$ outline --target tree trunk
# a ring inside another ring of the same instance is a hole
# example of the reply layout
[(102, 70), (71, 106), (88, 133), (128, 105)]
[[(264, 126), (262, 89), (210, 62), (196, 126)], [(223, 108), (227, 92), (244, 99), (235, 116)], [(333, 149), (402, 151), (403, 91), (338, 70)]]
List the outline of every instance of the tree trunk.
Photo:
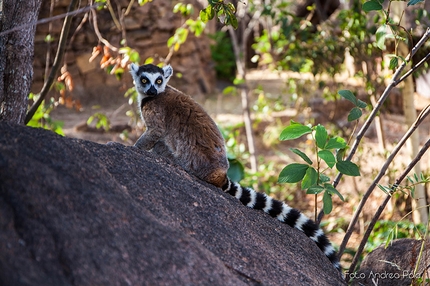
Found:
[[(251, 170), (254, 174), (258, 170), (257, 157), (255, 145), (254, 134), (252, 127), (251, 111), (250, 110), (248, 92), (249, 92), (248, 85), (246, 77), (246, 66), (245, 62), (246, 56), (246, 49), (245, 45), (247, 38), (247, 33), (243, 32), (241, 46), (233, 28), (230, 25), (228, 28), (231, 38), (235, 56), (236, 60), (237, 74), (236, 78), (244, 81), (240, 85), (239, 90), (240, 90), (242, 106), (242, 111), (245, 127), (248, 146), (248, 150), (250, 154), (250, 160)], [(243, 30), (248, 29), (253, 29), (248, 26), (247, 28), (243, 28)], [(240, 24), (244, 25), (243, 19)]]
[(0, 103), (0, 121), (4, 121), (22, 124), (26, 115), (28, 94), (29, 94), (33, 76), (34, 37), (35, 33), (36, 23), (41, 3), (41, 0), (0, 0)]

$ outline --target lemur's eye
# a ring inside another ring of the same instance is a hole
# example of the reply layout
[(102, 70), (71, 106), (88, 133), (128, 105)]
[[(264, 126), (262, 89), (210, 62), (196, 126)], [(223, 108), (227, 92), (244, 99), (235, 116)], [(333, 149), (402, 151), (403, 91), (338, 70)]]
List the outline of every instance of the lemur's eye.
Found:
[(157, 79), (156, 83), (159, 84), (163, 83), (162, 82), (162, 79)]
[(149, 81), (145, 78), (144, 78), (140, 81), (144, 84), (145, 84)]

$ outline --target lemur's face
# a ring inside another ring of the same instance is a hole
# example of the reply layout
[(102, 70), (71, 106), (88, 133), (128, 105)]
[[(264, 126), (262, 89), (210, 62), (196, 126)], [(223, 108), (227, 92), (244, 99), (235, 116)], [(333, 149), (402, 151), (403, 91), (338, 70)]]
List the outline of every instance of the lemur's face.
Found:
[(173, 73), (173, 68), (169, 65), (162, 68), (151, 64), (146, 65), (138, 66), (132, 63), (130, 66), (130, 71), (134, 80), (135, 86), (139, 94), (143, 94), (149, 97), (155, 96), (164, 91), (168, 81)]

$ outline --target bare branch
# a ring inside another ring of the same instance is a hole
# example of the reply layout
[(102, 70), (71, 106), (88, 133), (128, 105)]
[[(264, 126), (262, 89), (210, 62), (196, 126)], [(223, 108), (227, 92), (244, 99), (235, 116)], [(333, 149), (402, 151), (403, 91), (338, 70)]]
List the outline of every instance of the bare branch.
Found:
[(61, 14), (51, 17), (42, 19), (23, 25), (17, 26), (12, 29), (1, 32), (0, 31), (0, 36), (24, 29), (34, 26), (34, 24), (38, 25), (40, 24), (44, 24), (60, 19), (65, 18), (68, 16), (73, 16), (86, 12), (90, 10), (98, 7), (102, 5), (101, 3), (97, 3), (90, 6), (85, 7), (74, 11)]
[(74, 14), (70, 13), (77, 7), (78, 0), (72, 0), (69, 6), (67, 15), (64, 21), (60, 36), (57, 52), (54, 61), (51, 71), (43, 86), (38, 98), (28, 112), (25, 119), (25, 125), (29, 122), (44, 99), (46, 95), (50, 89), (53, 83), (55, 76), (59, 69), (65, 52), (66, 47), (67, 37), (69, 33), (72, 20)]
[(429, 53), (415, 65), (399, 79), (399, 82), (401, 82), (406, 78), (409, 76), (419, 68), (429, 59), (430, 59), (430, 53)]
[(135, 0), (131, 0), (124, 14), (124, 16), (127, 16), (131, 10), (132, 6), (133, 5)]
[(101, 42), (110, 49), (115, 52), (119, 49), (114, 46), (102, 36), (99, 30), (97, 20), (97, 15), (95, 10), (93, 9), (91, 9), (93, 21), (94, 30), (100, 42)]
[(116, 16), (114, 10), (113, 12), (113, 8), (110, 0), (107, 0), (107, 6), (112, 18), (114, 23), (118, 30), (122, 30), (121, 25)]

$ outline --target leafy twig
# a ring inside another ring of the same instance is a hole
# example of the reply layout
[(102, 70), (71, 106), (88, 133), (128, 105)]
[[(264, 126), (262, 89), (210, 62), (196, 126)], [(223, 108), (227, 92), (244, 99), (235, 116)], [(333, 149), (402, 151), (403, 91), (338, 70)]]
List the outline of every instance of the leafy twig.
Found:
[(71, 14), (72, 11), (75, 10), (79, 1), (77, 0), (72, 0), (69, 6), (67, 15), (65, 18), (61, 32), (57, 51), (51, 71), (43, 86), (38, 98), (28, 112), (25, 118), (25, 124), (27, 124), (31, 119), (44, 99), (46, 95), (50, 89), (53, 83), (55, 76), (59, 69), (65, 52), (66, 47), (67, 37), (69, 33), (72, 20), (74, 14)]
[(18, 26), (8, 30), (0, 32), (0, 36), (24, 29), (25, 29), (34, 25), (35, 24), (37, 25), (44, 24), (60, 19), (65, 18), (68, 16), (72, 16), (86, 12), (90, 10), (98, 7), (103, 4), (99, 3), (98, 3), (93, 4), (93, 5), (79, 9), (74, 11), (61, 14), (51, 17), (38, 20), (38, 21)]
[[(398, 68), (394, 74), (390, 84), (386, 88), (376, 104), (373, 109), (368, 118), (361, 128), (357, 134), (356, 139), (347, 158), (344, 160), (350, 161), (355, 154), (362, 139), (370, 126), (370, 125), (377, 115), (380, 109), (385, 101), (388, 97), (392, 89), (404, 80), (406, 76), (399, 77), (401, 73), (413, 56), (417, 51), (430, 37), (430, 27), (428, 27), (426, 31), (422, 37), (418, 42), (412, 49), (410, 54), (406, 57), (404, 62)], [(362, 199), (356, 213), (359, 214), (368, 198), (367, 193)], [(333, 182), (333, 186), (336, 187), (340, 181), (343, 174), (339, 173), (336, 177)], [(422, 60), (410, 70), (416, 71), (418, 67), (422, 66)], [(318, 217), (318, 222), (322, 221), (323, 213), (322, 210)], [(350, 227), (353, 227), (358, 221), (354, 220), (350, 222)]]

